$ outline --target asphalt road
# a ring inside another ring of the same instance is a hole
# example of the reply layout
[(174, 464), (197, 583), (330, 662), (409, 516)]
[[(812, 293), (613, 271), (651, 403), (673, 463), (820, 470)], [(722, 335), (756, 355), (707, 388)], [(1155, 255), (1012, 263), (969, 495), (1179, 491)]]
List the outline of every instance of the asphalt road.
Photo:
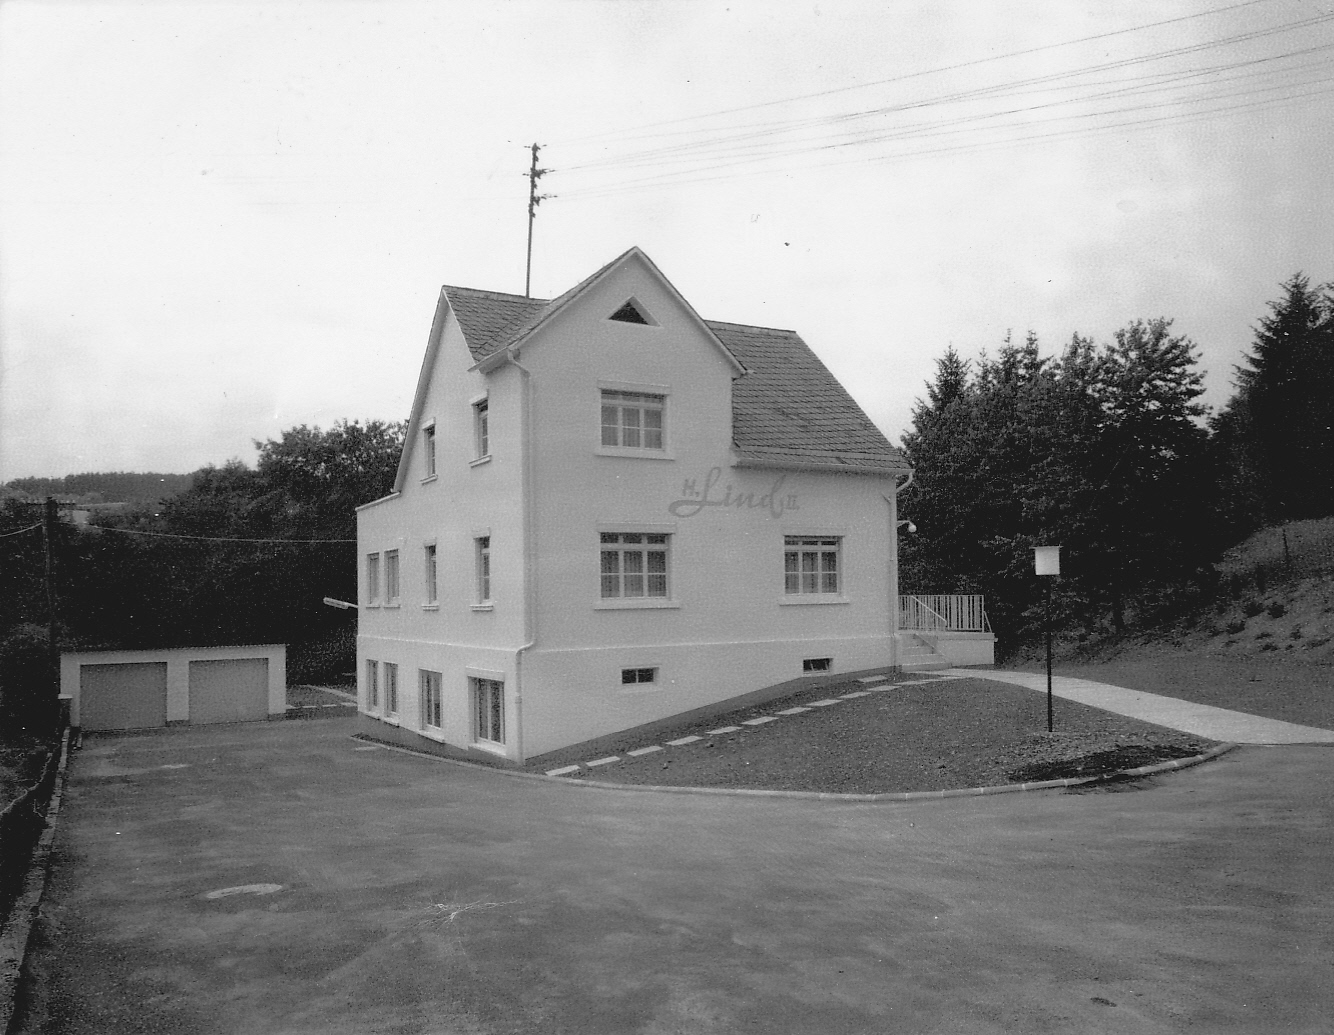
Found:
[(908, 803), (858, 804), (599, 790), (511, 777), (362, 745), (348, 738), (349, 719), (161, 731), (154, 735), (88, 740), (73, 762), (44, 917), (37, 929), (20, 1032), (77, 1033), (628, 1033), (1135, 1032), (1328, 1032), (1334, 1008), (1333, 748), (1246, 748), (1186, 771), (1098, 791), (1050, 791)]

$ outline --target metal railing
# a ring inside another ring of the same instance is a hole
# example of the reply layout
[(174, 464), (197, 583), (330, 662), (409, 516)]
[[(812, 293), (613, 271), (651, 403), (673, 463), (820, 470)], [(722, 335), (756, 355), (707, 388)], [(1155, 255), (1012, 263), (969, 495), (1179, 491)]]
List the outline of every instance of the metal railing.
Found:
[(900, 615), (899, 628), (903, 630), (930, 632), (960, 631), (991, 632), (985, 609), (983, 595), (935, 594), (900, 595)]

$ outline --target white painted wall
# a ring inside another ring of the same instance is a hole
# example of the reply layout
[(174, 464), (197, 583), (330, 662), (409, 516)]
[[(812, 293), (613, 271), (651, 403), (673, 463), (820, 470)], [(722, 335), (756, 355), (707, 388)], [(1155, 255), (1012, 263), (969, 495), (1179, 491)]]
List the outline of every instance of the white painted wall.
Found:
[(190, 717), (189, 694), (189, 664), (193, 661), (241, 660), (262, 658), (268, 660), (268, 713), (272, 716), (286, 714), (286, 646), (282, 644), (268, 644), (189, 648), (66, 652), (60, 656), (61, 695), (71, 698), (71, 725), (80, 726), (80, 669), (85, 665), (144, 663), (167, 663), (167, 722), (188, 722)]
[[(646, 265), (635, 260), (600, 280), (524, 345), (518, 360), (530, 371), (533, 465), (532, 648), (521, 658), (521, 685), (514, 658), (525, 637), (520, 372), (509, 364), (488, 375), (467, 371), (472, 362), (453, 317), (446, 321), (421, 418), (437, 422), (437, 479), (408, 478), (400, 495), (359, 511), (361, 601), (358, 669), (362, 712), (367, 712), (365, 660), (392, 661), (400, 666), (398, 725), (421, 731), (417, 671), (427, 667), (444, 674), (445, 721), (435, 738), (465, 749), (473, 743), (467, 672), (491, 671), (506, 682), (507, 755), (516, 760), (739, 695), (801, 675), (803, 657), (831, 657), (837, 672), (892, 664), (890, 557), (891, 478), (731, 467), (733, 365), (690, 312)], [(612, 608), (599, 596), (600, 531), (665, 531), (671, 538), (671, 592), (667, 606)], [(665, 455), (610, 455), (600, 445), (600, 388), (606, 386), (667, 395)], [(784, 595), (784, 536), (798, 533), (843, 536), (843, 599), (816, 603)], [(398, 608), (367, 607), (365, 554), (397, 544), (403, 558), (403, 598)], [(471, 611), (472, 538), (483, 527), (491, 530), (495, 610)], [(471, 467), (471, 400), (489, 393), (493, 444), (491, 462)], [(441, 603), (437, 610), (421, 606), (421, 545), (433, 536), (440, 545)], [(608, 321), (606, 317), (633, 296), (659, 326)], [(653, 689), (621, 686), (621, 668), (658, 667), (662, 679)], [(709, 501), (745, 499), (741, 507), (690, 503), (707, 489)]]

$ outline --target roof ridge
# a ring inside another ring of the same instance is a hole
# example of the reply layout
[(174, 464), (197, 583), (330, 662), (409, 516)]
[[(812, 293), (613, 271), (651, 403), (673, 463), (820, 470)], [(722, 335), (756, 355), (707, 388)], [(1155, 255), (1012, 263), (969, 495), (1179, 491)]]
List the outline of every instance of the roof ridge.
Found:
[(799, 336), (798, 332), (792, 329), (778, 328), (761, 325), (750, 324), (719, 320), (705, 319), (705, 323), (711, 326), (717, 325), (745, 330), (752, 330), (786, 334)]
[(441, 289), (445, 291), (462, 291), (493, 298), (542, 305), (548, 304), (550, 300), (537, 298), (525, 295), (466, 286), (444, 284)]

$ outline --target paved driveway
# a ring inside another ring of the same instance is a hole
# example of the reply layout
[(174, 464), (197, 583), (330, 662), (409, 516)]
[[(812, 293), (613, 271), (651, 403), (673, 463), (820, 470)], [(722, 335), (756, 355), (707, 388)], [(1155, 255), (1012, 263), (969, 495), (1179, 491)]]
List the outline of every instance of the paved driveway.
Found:
[(1044, 792), (914, 803), (860, 804), (611, 791), (509, 777), (357, 744), (340, 720), (193, 729), (87, 741), (74, 762), (44, 924), (39, 927), (28, 1032), (443, 1033), (731, 1033), (1327, 1031), (1334, 1000), (1334, 895), (1330, 876), (1334, 751), (1318, 747), (1246, 748), (1191, 770), (1102, 792)]

